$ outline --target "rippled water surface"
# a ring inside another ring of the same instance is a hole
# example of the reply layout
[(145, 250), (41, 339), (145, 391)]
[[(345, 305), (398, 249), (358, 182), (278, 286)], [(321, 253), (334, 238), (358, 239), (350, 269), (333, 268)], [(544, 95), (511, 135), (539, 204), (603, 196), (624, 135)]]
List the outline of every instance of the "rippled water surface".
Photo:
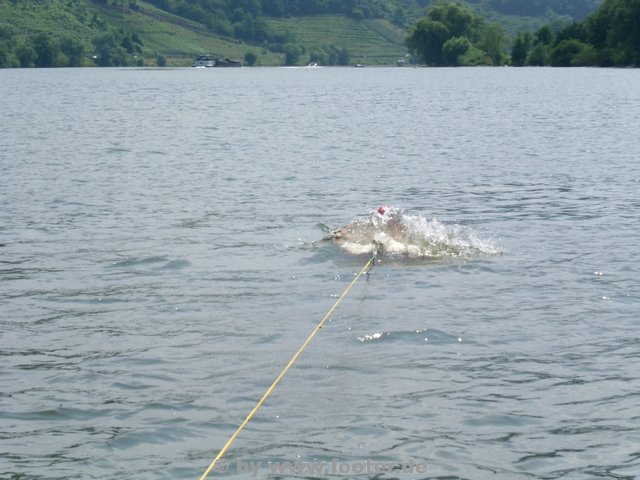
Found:
[[(468, 254), (414, 259), (396, 255), (379, 256), (372, 271), (362, 277), (225, 456), (227, 470), (209, 478), (640, 479), (639, 233), (640, 229), (640, 71), (634, 70), (558, 69), (242, 69), (222, 70), (3, 70), (0, 76), (0, 479), (197, 479), (296, 350), (367, 260), (322, 239), (329, 230), (365, 218), (381, 202), (398, 207), (424, 227), (419, 235), (443, 235), (445, 245), (471, 239), (482, 247)], [(391, 466), (382, 472), (362, 471), (367, 461)], [(298, 462), (299, 471), (277, 471), (285, 462)]]

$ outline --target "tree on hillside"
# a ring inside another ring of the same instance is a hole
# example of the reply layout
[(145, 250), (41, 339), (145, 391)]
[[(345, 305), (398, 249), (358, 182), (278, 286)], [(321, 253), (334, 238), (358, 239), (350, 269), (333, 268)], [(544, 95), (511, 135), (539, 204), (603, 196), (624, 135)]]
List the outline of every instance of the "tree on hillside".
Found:
[(417, 53), (421, 60), (427, 64), (436, 65), (443, 65), (443, 45), (451, 36), (449, 30), (443, 23), (425, 18), (421, 18), (413, 27), (410, 33), (406, 39), (406, 43), (409, 49)]
[(0, 68), (6, 68), (11, 66), (11, 52), (9, 48), (4, 41), (0, 41)]
[(299, 63), (301, 55), (304, 53), (304, 48), (300, 46), (293, 44), (287, 44), (284, 46), (285, 60), (285, 65), (289, 66), (293, 66)]
[(244, 57), (244, 61), (246, 65), (250, 66), (254, 66), (256, 63), (258, 59), (257, 55), (254, 53), (249, 51), (245, 53)]
[(600, 31), (594, 32), (595, 47), (608, 48), (613, 52), (612, 62), (617, 65), (640, 65), (640, 0), (605, 0), (600, 9), (596, 12), (592, 28), (598, 27)]
[(69, 36), (64, 36), (59, 43), (61, 52), (65, 59), (64, 64), (70, 67), (77, 67), (82, 66), (85, 50), (83, 44), (79, 41)]
[(555, 46), (550, 55), (550, 64), (553, 66), (564, 66), (562, 67), (574, 66), (574, 58), (578, 56), (587, 46), (577, 39), (565, 39)]
[(501, 27), (492, 24), (486, 25), (484, 20), (460, 4), (449, 3), (433, 5), (427, 9), (426, 16), (418, 20), (410, 31), (405, 41), (406, 45), (424, 62), (429, 65), (473, 65), (481, 63), (497, 65), (503, 64), (505, 59), (504, 51), (508, 38)]
[(581, 66), (593, 65), (602, 66), (640, 66), (640, 0), (604, 0), (599, 9), (582, 22), (574, 22), (564, 27), (554, 35), (552, 30), (548, 25), (535, 32), (532, 46), (527, 40), (526, 34), (518, 34), (512, 51), (512, 65), (522, 65), (522, 59), (526, 52), (526, 65)]
[[(488, 4), (489, 7), (501, 13), (509, 15), (532, 16), (544, 16), (550, 11), (563, 15), (569, 15), (575, 19), (581, 19), (585, 17), (595, 10), (602, 0), (483, 0), (482, 3)], [(480, 0), (470, 0), (476, 3)]]
[(532, 42), (532, 38), (529, 32), (524, 33), (520, 32), (517, 36), (514, 42), (511, 54), (511, 64), (514, 66), (524, 66), (526, 62), (527, 56), (531, 47)]
[[(462, 51), (466, 44), (465, 39), (471, 44), (472, 39), (476, 37), (478, 28), (482, 23), (482, 19), (466, 8), (459, 4), (451, 4), (435, 5), (428, 8), (425, 17), (420, 19), (412, 28), (406, 39), (406, 43), (409, 48), (417, 53), (424, 62), (431, 65), (439, 65), (452, 64), (452, 55), (456, 52)], [(443, 50), (445, 43), (450, 40), (452, 41), (447, 48), (446, 56)]]
[(437, 5), (430, 7), (427, 12), (427, 18), (433, 21), (440, 22), (446, 26), (449, 32), (451, 37), (463, 37), (471, 38), (477, 31), (478, 27), (482, 24), (483, 20), (468, 9), (459, 4), (449, 3), (450, 4)]
[(551, 49), (554, 37), (550, 27), (548, 26), (544, 26), (534, 33), (534, 42), (532, 47), (527, 56), (526, 64), (530, 66), (543, 66), (549, 64)]
[(21, 68), (26, 68), (35, 67), (35, 65), (38, 55), (34, 49), (31, 44), (24, 41), (19, 41), (16, 45), (13, 52), (15, 56), (18, 61)]
[(346, 47), (342, 47), (338, 52), (337, 57), (337, 64), (343, 66), (349, 65), (351, 60), (351, 56), (350, 53)]
[(35, 67), (55, 67), (57, 46), (52, 41), (48, 35), (41, 33), (33, 40), (33, 48), (36, 53)]
[(494, 65), (503, 65), (506, 59), (505, 49), (509, 41), (509, 38), (503, 28), (497, 24), (489, 24), (483, 28), (478, 45), (485, 53), (488, 60)]
[[(142, 49), (140, 45), (132, 41), (130, 35), (121, 30), (119, 31), (111, 31), (100, 34), (92, 39), (95, 50), (95, 63), (99, 66), (126, 66), (134, 64), (139, 64), (142, 59)], [(135, 58), (139, 52), (140, 57), (137, 61)]]
[(535, 44), (550, 45), (553, 41), (553, 33), (548, 25), (539, 29), (535, 34)]
[(462, 64), (462, 58), (472, 47), (471, 40), (464, 36), (463, 36), (449, 38), (442, 47), (443, 61), (445, 65), (458, 66)]

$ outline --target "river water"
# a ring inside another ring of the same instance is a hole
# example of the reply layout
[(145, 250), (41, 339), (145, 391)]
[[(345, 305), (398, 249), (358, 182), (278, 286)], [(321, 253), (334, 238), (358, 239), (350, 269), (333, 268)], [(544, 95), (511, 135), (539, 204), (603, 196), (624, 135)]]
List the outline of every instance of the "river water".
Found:
[(573, 69), (247, 68), (223, 70), (179, 69), (0, 70), (0, 479), (198, 479), (290, 358), (370, 257), (350, 254), (324, 238), (326, 231), (369, 216), (379, 204), (398, 206), (423, 238), (438, 238), (443, 248), (418, 258), (380, 253), (372, 270), (357, 283), (233, 445), (210, 478), (557, 479), (640, 479), (640, 256), (640, 70)]

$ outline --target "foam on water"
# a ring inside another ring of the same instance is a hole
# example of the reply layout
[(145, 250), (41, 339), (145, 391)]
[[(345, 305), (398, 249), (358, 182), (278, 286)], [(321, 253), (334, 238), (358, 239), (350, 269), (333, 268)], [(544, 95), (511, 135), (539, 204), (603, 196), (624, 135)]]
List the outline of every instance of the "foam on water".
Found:
[(357, 219), (347, 225), (332, 232), (328, 237), (348, 253), (356, 255), (376, 252), (383, 255), (414, 258), (437, 259), (499, 254), (501, 250), (491, 242), (480, 238), (470, 229), (457, 225), (446, 225), (435, 219), (428, 219), (418, 214), (410, 214), (400, 209), (387, 207), (382, 215), (379, 211), (371, 211), (366, 218)]

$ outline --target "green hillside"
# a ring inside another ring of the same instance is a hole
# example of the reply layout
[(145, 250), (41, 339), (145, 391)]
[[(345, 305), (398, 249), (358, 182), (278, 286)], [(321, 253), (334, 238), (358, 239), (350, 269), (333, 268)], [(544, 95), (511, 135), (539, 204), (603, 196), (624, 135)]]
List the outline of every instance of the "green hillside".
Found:
[(603, 0), (469, 0), (467, 3), (470, 9), (482, 17), (488, 22), (497, 23), (513, 36), (520, 32), (533, 32), (546, 25), (552, 25), (555, 29), (559, 29), (575, 20), (581, 20), (596, 10)]
[(538, 17), (552, 15), (563, 15), (568, 16), (576, 20), (582, 20), (596, 10), (603, 0), (469, 0), (468, 4), (475, 5), (479, 5), (483, 11), (490, 12), (495, 12), (499, 14), (526, 17)]
[(383, 19), (369, 19), (359, 21), (345, 16), (333, 15), (318, 15), (285, 19), (271, 19), (267, 22), (273, 30), (280, 34), (289, 35), (310, 54), (316, 50), (328, 47), (347, 48), (352, 63), (371, 64), (393, 64), (399, 57), (403, 57), (407, 50), (404, 44), (404, 30)]
[[(11, 2), (0, 0), (0, 66), (9, 48), (22, 52), (27, 48), (27, 44), (43, 33), (52, 42), (61, 41), (72, 42), (83, 52), (82, 61), (75, 66), (90, 65), (94, 63), (92, 57), (98, 54), (95, 39), (113, 32), (117, 41), (120, 45), (134, 34), (140, 41), (139, 48), (130, 48), (124, 64), (155, 65), (158, 54), (168, 58), (169, 64), (188, 65), (196, 54), (213, 52), (221, 57), (242, 59), (248, 51), (258, 55), (263, 64), (277, 64), (282, 62), (283, 55), (235, 39), (213, 34), (202, 24), (171, 14), (143, 1), (138, 2), (135, 9), (94, 4), (80, 0), (73, 3), (73, 8), (69, 8), (70, 2), (66, 4), (57, 1), (41, 2)], [(19, 62), (14, 55), (13, 62)]]
[(208, 31), (205, 26), (197, 22), (180, 17), (161, 10), (146, 2), (138, 2), (139, 7), (137, 11), (102, 8), (96, 9), (100, 17), (116, 28), (136, 32), (143, 43), (146, 56), (151, 61), (155, 60), (156, 55), (161, 54), (168, 57), (172, 64), (190, 64), (196, 54), (214, 53), (221, 57), (242, 59), (246, 52), (252, 52), (261, 57), (264, 63), (271, 64), (281, 62), (282, 55), (267, 51), (258, 46), (247, 44), (239, 40), (219, 36)]
[[(572, 21), (559, 28), (553, 25), (546, 25), (534, 32), (519, 32), (513, 42), (505, 33), (502, 26), (487, 21), (464, 5), (453, 3), (441, 3), (430, 6), (423, 17), (414, 24), (405, 40), (415, 58), (430, 66), (472, 66), (481, 65), (544, 66), (549, 65), (557, 67), (581, 66), (618, 67), (640, 67), (640, 0), (604, 0), (597, 10), (581, 21)], [(508, 50), (510, 42), (512, 47), (509, 55)]]
[[(260, 65), (303, 64), (316, 58), (327, 64), (361, 63), (366, 64), (392, 64), (407, 52), (402, 40), (416, 19), (424, 15), (424, 9), (432, 0), (258, 0), (0, 0), (0, 67), (116, 65), (188, 65), (196, 54), (207, 53), (239, 60), (245, 59)], [(537, 0), (533, 2), (518, 0), (470, 0), (467, 4), (483, 17), (499, 23), (514, 36), (517, 31), (532, 31), (555, 21), (566, 25), (570, 9), (577, 15), (597, 5), (601, 0)]]

